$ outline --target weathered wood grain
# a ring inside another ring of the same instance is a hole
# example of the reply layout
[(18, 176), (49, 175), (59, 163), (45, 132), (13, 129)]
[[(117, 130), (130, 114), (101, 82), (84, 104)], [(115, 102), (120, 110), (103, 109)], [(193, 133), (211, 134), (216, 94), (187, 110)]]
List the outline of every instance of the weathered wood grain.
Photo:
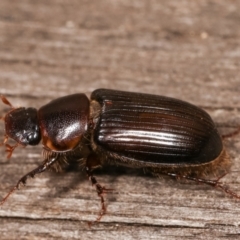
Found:
[[(221, 132), (231, 132), (240, 122), (240, 27), (240, 1), (193, 1), (115, 0), (83, 1), (74, 0), (64, 1), (58, 0), (46, 1), (12, 0), (14, 1), (0, 0), (0, 93), (6, 95), (14, 105), (39, 107), (54, 98), (76, 92), (84, 92), (89, 95), (96, 88), (108, 88), (165, 95), (189, 101), (207, 110), (219, 126)], [(104, 216), (101, 222), (89, 229), (87, 223), (95, 219), (101, 206), (95, 191), (87, 180), (84, 172), (45, 173), (28, 182), (27, 186), (14, 194), (0, 209), (0, 239), (180, 239), (196, 239), (238, 238), (240, 233), (240, 201), (232, 199), (220, 192), (206, 186), (165, 179), (157, 179), (139, 172), (114, 168), (108, 168), (97, 172), (96, 176), (101, 183), (114, 189), (113, 193), (107, 195), (108, 214)], [(6, 159), (3, 147), (0, 165), (0, 196), (2, 196), (17, 182), (20, 177), (41, 163), (41, 146), (16, 150), (10, 161)], [(233, 189), (240, 193), (240, 135), (225, 142), (233, 162), (232, 172), (223, 179)], [(0, 110), (1, 115), (8, 109), (2, 104)], [(3, 136), (3, 125), (0, 132)]]

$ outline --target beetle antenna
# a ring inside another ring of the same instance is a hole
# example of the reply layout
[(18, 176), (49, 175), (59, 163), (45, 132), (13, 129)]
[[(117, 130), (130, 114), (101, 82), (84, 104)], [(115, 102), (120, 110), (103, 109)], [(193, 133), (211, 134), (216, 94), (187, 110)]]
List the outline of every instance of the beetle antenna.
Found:
[(7, 136), (9, 135), (5, 135), (4, 139), (2, 143), (0, 143), (0, 147), (1, 146), (5, 145), (6, 150), (4, 150), (8, 153), (7, 157), (8, 159), (11, 158), (12, 154), (15, 149), (15, 148), (19, 146), (19, 143), (16, 143), (16, 144), (12, 146), (7, 143), (9, 137)]
[(7, 157), (8, 159), (11, 158), (12, 154), (15, 149), (19, 144), (20, 143), (16, 143), (16, 144), (12, 146), (8, 144), (5, 144), (6, 148), (6, 152), (8, 153)]
[[(7, 99), (4, 95), (0, 95), (0, 97), (3, 103), (9, 106), (12, 110), (7, 111), (10, 112), (14, 109), (15, 109), (13, 106)], [(5, 117), (7, 115), (5, 115), (1, 117), (0, 116), (0, 120), (1, 120), (5, 121)]]
[(6, 135), (5, 134), (4, 139), (2, 143), (0, 143), (0, 147), (1, 146), (6, 144), (8, 140), (8, 136)]
[(13, 106), (7, 99), (4, 95), (0, 95), (0, 97), (3, 103), (11, 107), (11, 108), (15, 108)]

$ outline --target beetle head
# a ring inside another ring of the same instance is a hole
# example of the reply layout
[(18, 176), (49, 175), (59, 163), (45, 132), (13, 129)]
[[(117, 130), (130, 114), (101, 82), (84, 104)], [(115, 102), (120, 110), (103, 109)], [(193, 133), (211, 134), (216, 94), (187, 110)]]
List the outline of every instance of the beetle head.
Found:
[[(24, 107), (16, 108), (12, 107), (12, 106), (8, 100), (3, 96), (1, 96), (1, 98), (3, 102), (11, 107), (11, 109), (2, 119), (4, 120), (5, 124), (5, 138), (2, 144), (6, 146), (6, 150), (9, 154), (8, 153), (8, 158), (10, 157), (14, 149), (19, 145), (24, 146), (31, 145), (35, 145), (39, 143), (41, 139), (40, 129), (39, 129), (37, 113), (37, 109), (33, 108), (22, 108)], [(9, 138), (10, 138), (16, 141), (16, 145), (12, 146), (10, 146), (7, 142)]]

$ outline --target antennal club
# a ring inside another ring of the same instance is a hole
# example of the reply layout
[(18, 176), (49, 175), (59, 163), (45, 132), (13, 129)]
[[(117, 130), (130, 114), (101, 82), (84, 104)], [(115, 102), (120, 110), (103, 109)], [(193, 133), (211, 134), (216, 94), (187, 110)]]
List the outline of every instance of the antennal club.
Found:
[(0, 97), (3, 103), (11, 107), (11, 108), (15, 108), (13, 106), (7, 99), (4, 95), (0, 95)]
[[(13, 146), (9, 145), (7, 142), (9, 138), (8, 134), (5, 133), (4, 139), (2, 143), (0, 143), (0, 147), (1, 146), (5, 145), (6, 149), (7, 154), (8, 152), (7, 158), (9, 159), (11, 156), (14, 150), (19, 144), (17, 143)], [(0, 120), (6, 121), (6, 116), (15, 109), (11, 103), (9, 101), (4, 95), (0, 95), (0, 97), (3, 103), (7, 105), (11, 108), (5, 115), (0, 118)]]

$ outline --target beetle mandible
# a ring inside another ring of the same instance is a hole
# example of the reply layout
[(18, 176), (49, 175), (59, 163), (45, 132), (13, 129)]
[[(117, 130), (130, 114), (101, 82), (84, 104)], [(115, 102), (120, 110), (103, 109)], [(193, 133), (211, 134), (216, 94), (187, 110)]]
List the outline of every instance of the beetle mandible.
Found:
[[(84, 166), (88, 177), (96, 189), (101, 201), (101, 210), (96, 221), (99, 221), (106, 211), (103, 194), (112, 190), (100, 185), (92, 174), (94, 168), (107, 164), (112, 164), (135, 168), (141, 168), (157, 176), (161, 174), (176, 178), (182, 178), (214, 186), (235, 197), (240, 198), (236, 193), (231, 191), (218, 180), (227, 173), (230, 161), (223, 144), (222, 139), (211, 117), (203, 110), (189, 103), (169, 97), (104, 89), (99, 89), (92, 92), (90, 101), (85, 94), (74, 94), (59, 98), (43, 106), (38, 110), (34, 108), (14, 108), (5, 97), (1, 96), (3, 102), (12, 108), (3, 118), (5, 125), (5, 138), (3, 142), (9, 158), (17, 146), (37, 145), (42, 141), (44, 156), (43, 162), (35, 169), (23, 176), (16, 185), (7, 195), (0, 204), (4, 203), (10, 195), (30, 178), (52, 167), (59, 168), (63, 161), (79, 161)], [(214, 171), (220, 178), (213, 180), (201, 178)], [(10, 146), (7, 142), (9, 138), (16, 141), (15, 146)]]

